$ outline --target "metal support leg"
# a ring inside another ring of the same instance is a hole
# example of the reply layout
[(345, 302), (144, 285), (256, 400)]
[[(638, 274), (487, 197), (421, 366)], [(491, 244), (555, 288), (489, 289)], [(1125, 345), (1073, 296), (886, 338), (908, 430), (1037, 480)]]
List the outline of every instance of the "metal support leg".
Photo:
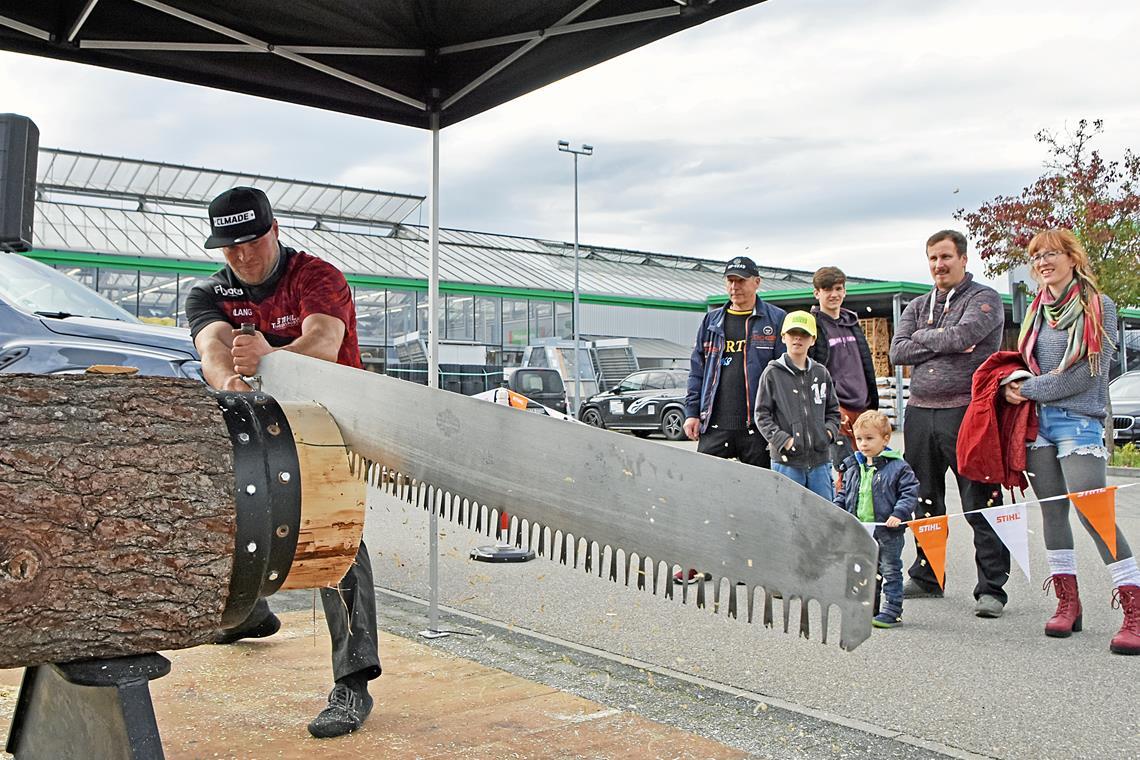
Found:
[(87, 760), (163, 760), (164, 756), (149, 690), (149, 681), (170, 673), (170, 661), (157, 654), (146, 654), (120, 658), (100, 659), (29, 667), (25, 671), (5, 750), (19, 760), (58, 760), (62, 758), (83, 758)]

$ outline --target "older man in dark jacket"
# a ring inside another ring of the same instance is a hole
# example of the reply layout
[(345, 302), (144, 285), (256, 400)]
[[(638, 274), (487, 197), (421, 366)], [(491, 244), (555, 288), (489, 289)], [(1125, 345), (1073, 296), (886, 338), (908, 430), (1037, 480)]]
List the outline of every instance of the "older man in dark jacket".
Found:
[[(750, 258), (741, 256), (727, 262), (724, 275), (729, 302), (706, 313), (697, 333), (691, 357), (686, 399), (684, 431), (689, 438), (698, 442), (698, 451), (722, 458), (736, 458), (749, 465), (771, 467), (765, 438), (756, 430), (753, 418), (755, 398), (760, 376), (770, 360), (783, 353), (785, 347), (778, 339), (785, 311), (764, 302), (756, 296), (761, 282), (758, 267)], [(707, 576), (690, 569), (687, 574), (679, 570), (674, 579), (679, 582), (695, 582)]]
[(755, 398), (760, 376), (770, 361), (785, 352), (778, 335), (785, 315), (784, 310), (766, 303), (756, 296), (761, 280), (757, 266), (749, 257), (737, 257), (727, 263), (724, 276), (729, 302), (705, 315), (697, 334), (691, 357), (685, 409), (687, 418), (684, 424), (685, 433), (690, 439), (698, 441), (698, 451), (724, 458), (737, 458), (748, 464), (769, 467), (770, 463), (766, 441), (756, 430), (753, 418)]

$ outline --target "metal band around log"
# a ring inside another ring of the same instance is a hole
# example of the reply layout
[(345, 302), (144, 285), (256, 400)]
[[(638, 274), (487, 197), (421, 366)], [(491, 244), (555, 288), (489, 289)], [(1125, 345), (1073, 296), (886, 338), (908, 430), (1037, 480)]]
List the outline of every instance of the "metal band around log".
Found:
[(222, 626), (234, 626), (245, 620), (258, 598), (274, 593), (284, 581), (293, 561), (301, 519), (301, 483), (297, 452), (288, 420), (278, 403), (265, 393), (217, 392), (217, 399), (232, 440), (237, 515), (233, 562), (228, 598), (222, 617)]

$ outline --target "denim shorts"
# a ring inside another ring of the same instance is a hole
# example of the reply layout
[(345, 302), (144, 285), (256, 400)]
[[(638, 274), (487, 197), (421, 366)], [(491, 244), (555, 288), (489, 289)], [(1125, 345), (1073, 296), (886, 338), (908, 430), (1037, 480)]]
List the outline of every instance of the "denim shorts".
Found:
[(1029, 445), (1031, 449), (1052, 446), (1056, 446), (1058, 459), (1074, 454), (1094, 455), (1104, 459), (1109, 458), (1104, 439), (1104, 425), (1102, 421), (1061, 408), (1047, 405), (1038, 405), (1038, 421), (1039, 427), (1037, 439)]

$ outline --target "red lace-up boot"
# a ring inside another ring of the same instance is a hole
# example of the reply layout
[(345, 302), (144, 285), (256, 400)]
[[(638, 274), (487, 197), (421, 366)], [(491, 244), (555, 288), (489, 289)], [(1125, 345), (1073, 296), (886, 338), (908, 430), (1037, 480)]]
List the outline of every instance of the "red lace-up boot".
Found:
[(1082, 609), (1080, 601), (1076, 576), (1069, 574), (1056, 574), (1048, 577), (1043, 585), (1043, 590), (1047, 591), (1051, 585), (1058, 599), (1058, 606), (1055, 613), (1047, 622), (1045, 628), (1045, 634), (1050, 637), (1068, 637), (1074, 632), (1080, 632), (1082, 628)]
[(1114, 590), (1112, 608), (1120, 607), (1124, 610), (1124, 621), (1120, 630), (1112, 640), (1110, 644), (1110, 650), (1116, 654), (1135, 655), (1140, 654), (1140, 586), (1134, 585), (1123, 585)]

